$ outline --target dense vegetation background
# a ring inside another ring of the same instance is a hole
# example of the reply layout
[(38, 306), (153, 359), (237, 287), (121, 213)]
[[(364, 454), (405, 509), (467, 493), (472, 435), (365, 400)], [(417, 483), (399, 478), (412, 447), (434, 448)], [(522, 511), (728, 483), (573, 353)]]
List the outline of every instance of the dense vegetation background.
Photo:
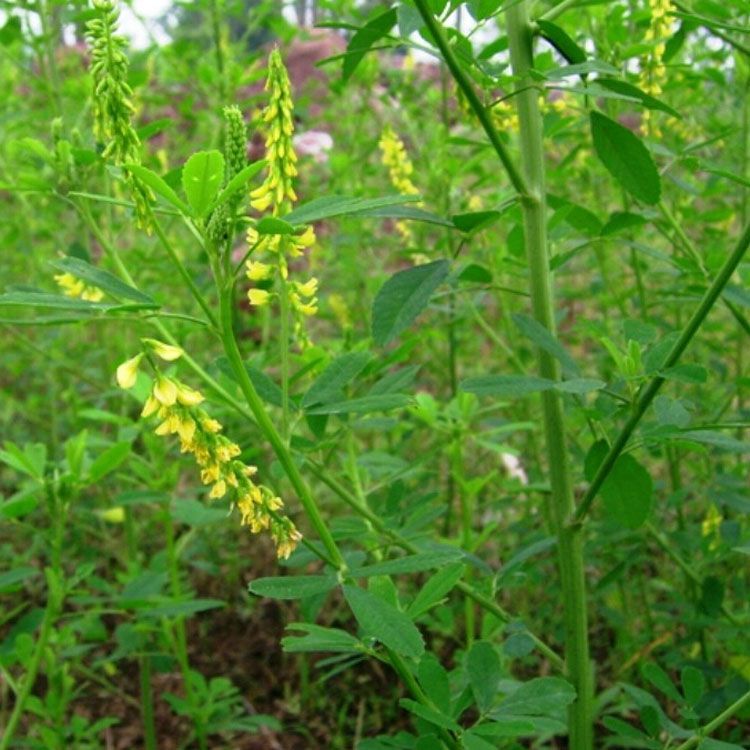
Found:
[(590, 747), (725, 750), (750, 747), (748, 396), (750, 388), (748, 264), (750, 104), (750, 8), (746, 0), (370, 1), (197, 0), (173, 4), (142, 48), (131, 48), (122, 32), (138, 23), (139, 4), (94, 2), (0, 1), (0, 270), (0, 425), (0, 750), (7, 748), (530, 748)]

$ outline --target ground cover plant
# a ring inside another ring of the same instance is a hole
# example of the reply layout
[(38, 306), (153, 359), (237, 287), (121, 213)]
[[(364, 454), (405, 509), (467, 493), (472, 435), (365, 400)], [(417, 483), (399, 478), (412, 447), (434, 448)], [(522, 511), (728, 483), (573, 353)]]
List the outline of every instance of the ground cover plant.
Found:
[[(331, 748), (386, 749), (629, 748), (727, 750), (750, 746), (750, 684), (748, 419), (750, 59), (750, 7), (745, 0), (539, 0), (260, 1), (198, 0), (171, 5), (158, 27), (141, 18), (140, 3), (28, 1), (0, 3), (0, 204), (2, 211), (0, 530), (0, 748)], [(133, 24), (148, 37), (131, 44)]]

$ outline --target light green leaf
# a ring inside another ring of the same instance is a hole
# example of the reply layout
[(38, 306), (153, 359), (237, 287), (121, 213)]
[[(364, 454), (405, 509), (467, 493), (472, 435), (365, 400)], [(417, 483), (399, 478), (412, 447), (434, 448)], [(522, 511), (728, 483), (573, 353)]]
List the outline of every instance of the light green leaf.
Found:
[(436, 726), (455, 732), (459, 732), (461, 728), (455, 721), (445, 714), (438, 710), (429, 706), (423, 705), (411, 699), (403, 698), (399, 700), (399, 704), (415, 715)]
[(162, 197), (179, 211), (187, 216), (191, 215), (191, 210), (178, 196), (174, 190), (166, 183), (164, 179), (151, 170), (139, 164), (127, 164), (123, 167), (131, 173), (154, 192)]
[(494, 396), (504, 398), (512, 398), (525, 396), (534, 393), (552, 389), (556, 386), (553, 381), (535, 376), (515, 375), (491, 375), (468, 378), (459, 384), (461, 390), (481, 396)]
[(605, 387), (606, 383), (600, 380), (587, 378), (576, 378), (555, 383), (555, 389), (562, 392), (582, 395)]
[(349, 633), (340, 629), (324, 627), (306, 623), (293, 623), (287, 626), (287, 631), (300, 631), (306, 634), (302, 636), (285, 636), (281, 642), (283, 650), (288, 653), (332, 652), (337, 653), (361, 653), (364, 649), (360, 641)]
[(373, 303), (372, 318), (372, 333), (377, 346), (385, 346), (405, 330), (426, 307), (432, 294), (446, 278), (450, 269), (448, 261), (440, 260), (395, 273), (380, 289)]
[(347, 585), (343, 587), (344, 595), (358, 623), (367, 634), (372, 636), (392, 650), (409, 657), (418, 658), (424, 653), (424, 642), (420, 633), (407, 614), (399, 610), (384, 599), (359, 587)]
[(493, 714), (499, 716), (537, 716), (554, 715), (564, 712), (568, 705), (574, 701), (576, 696), (574, 687), (564, 679), (556, 677), (540, 677), (523, 683), (512, 693), (503, 700)]
[(199, 500), (191, 499), (179, 499), (171, 506), (171, 515), (174, 520), (191, 526), (199, 527), (223, 521), (227, 518), (227, 510), (208, 506)]
[(118, 442), (108, 448), (94, 460), (89, 469), (88, 481), (91, 483), (96, 483), (120, 465), (129, 456), (131, 449), (131, 444), (128, 442)]
[(225, 203), (237, 193), (244, 188), (249, 181), (265, 167), (267, 162), (264, 159), (253, 163), (245, 167), (230, 180), (218, 196), (211, 207), (214, 210)]
[(307, 413), (312, 415), (321, 414), (342, 414), (369, 413), (377, 411), (387, 411), (406, 407), (412, 403), (411, 397), (401, 394), (381, 394), (366, 396), (350, 400), (324, 404), (307, 409)]
[(361, 373), (371, 359), (371, 353), (359, 351), (343, 354), (333, 360), (318, 377), (304, 395), (301, 402), (303, 407), (329, 402), (333, 400), (341, 400), (344, 387)]
[(463, 574), (464, 565), (456, 563), (447, 566), (431, 577), (422, 585), (414, 599), (407, 609), (407, 613), (411, 618), (415, 619), (443, 600), (456, 585)]
[(649, 205), (654, 205), (659, 202), (661, 191), (659, 174), (649, 152), (639, 138), (630, 130), (600, 113), (593, 111), (590, 116), (590, 121), (594, 146), (597, 155), (607, 169), (618, 181), (622, 186), (636, 198)]
[(83, 280), (116, 297), (120, 297), (153, 306), (158, 306), (152, 297), (125, 283), (115, 276), (107, 271), (92, 265), (76, 257), (69, 256), (50, 261), (50, 265), (63, 272), (72, 274), (78, 278)]
[(518, 313), (512, 315), (512, 320), (521, 333), (541, 349), (556, 358), (563, 366), (565, 372), (575, 375), (580, 371), (575, 361), (558, 340), (543, 326), (539, 322), (527, 315)]
[(395, 195), (371, 199), (337, 196), (326, 196), (315, 199), (298, 207), (282, 218), (287, 222), (295, 225), (306, 224), (324, 219), (341, 216), (362, 214), (368, 211), (415, 202), (420, 200), (419, 196), (411, 196)]
[(182, 173), (182, 185), (192, 211), (192, 215), (198, 218), (203, 218), (208, 212), (221, 187), (224, 177), (224, 157), (218, 150), (196, 152), (192, 155), (183, 166)]
[(286, 221), (275, 217), (267, 216), (257, 221), (255, 228), (259, 235), (291, 235), (296, 231), (294, 226)]

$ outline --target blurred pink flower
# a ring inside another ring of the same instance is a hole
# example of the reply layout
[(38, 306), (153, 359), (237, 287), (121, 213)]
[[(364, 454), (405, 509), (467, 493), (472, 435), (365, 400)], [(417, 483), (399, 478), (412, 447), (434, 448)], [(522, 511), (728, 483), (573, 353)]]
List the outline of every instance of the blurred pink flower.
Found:
[(325, 163), (328, 159), (328, 151), (330, 151), (333, 145), (333, 140), (331, 135), (325, 131), (309, 130), (294, 135), (293, 140), (293, 144), (295, 149), (299, 155), (308, 155), (313, 157), (316, 162)]

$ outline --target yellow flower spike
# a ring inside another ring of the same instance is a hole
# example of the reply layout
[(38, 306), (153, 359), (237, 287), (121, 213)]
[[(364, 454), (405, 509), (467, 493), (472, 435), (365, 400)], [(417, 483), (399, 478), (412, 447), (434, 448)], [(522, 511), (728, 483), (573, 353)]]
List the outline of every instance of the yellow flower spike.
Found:
[(271, 265), (257, 261), (248, 261), (246, 265), (246, 275), (249, 280), (254, 281), (259, 281), (267, 279), (273, 274), (273, 268)]
[(409, 177), (413, 172), (413, 165), (409, 158), (403, 143), (390, 126), (386, 126), (382, 133), (379, 143), (382, 155), (382, 162), (389, 170), (391, 182), (398, 191), (405, 195), (416, 195), (420, 192)]
[(137, 377), (139, 365), (144, 353), (140, 353), (118, 366), (116, 373), (116, 379), (120, 388), (125, 389), (130, 389), (135, 385)]
[(180, 358), (185, 353), (180, 347), (172, 345), (150, 338), (145, 338), (140, 340), (156, 355), (163, 360), (168, 361), (174, 361)]
[(155, 399), (164, 406), (171, 406), (176, 403), (178, 391), (177, 387), (173, 380), (164, 376), (158, 375), (152, 393)]
[(270, 293), (264, 289), (251, 288), (248, 292), (248, 299), (251, 305), (256, 306), (262, 306), (268, 304), (270, 297)]

